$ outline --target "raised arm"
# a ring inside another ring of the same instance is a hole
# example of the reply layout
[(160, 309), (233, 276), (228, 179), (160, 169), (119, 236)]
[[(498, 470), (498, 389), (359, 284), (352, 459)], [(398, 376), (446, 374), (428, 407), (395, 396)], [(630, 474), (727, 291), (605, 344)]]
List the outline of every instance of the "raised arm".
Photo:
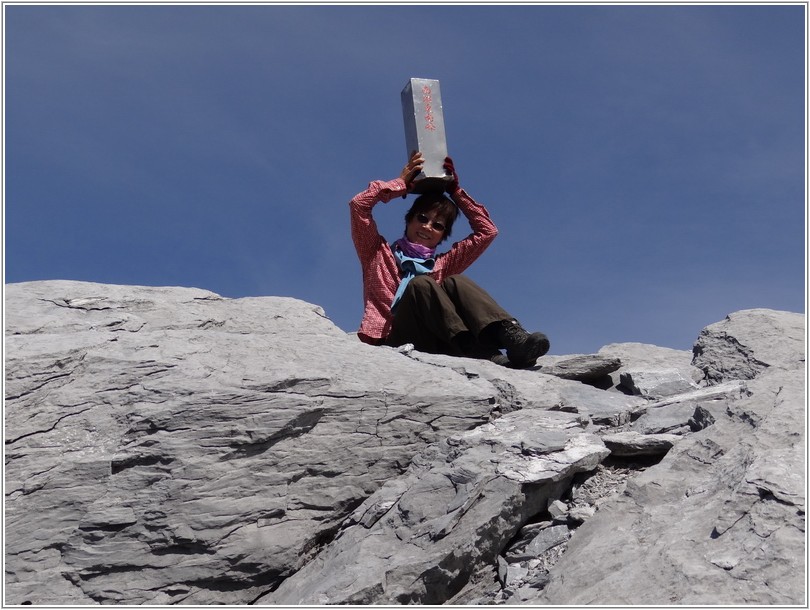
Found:
[(452, 177), (446, 189), (448, 193), (469, 222), (472, 233), (462, 240), (454, 244), (451, 249), (443, 257), (442, 263), (447, 275), (463, 272), (469, 265), (477, 259), (492, 242), (498, 234), (498, 229), (492, 221), (486, 208), (481, 204), (477, 202), (463, 189), (459, 185), (459, 180), (452, 160), (448, 157), (445, 163), (445, 168)]
[(351, 226), (351, 235), (360, 260), (364, 261), (371, 257), (384, 239), (379, 233), (372, 214), (372, 209), (376, 204), (381, 202), (386, 203), (399, 196), (405, 197), (412, 187), (413, 178), (422, 170), (423, 164), (422, 154), (414, 152), (399, 177), (389, 181), (373, 181), (368, 185), (367, 189), (353, 197), (350, 202)]

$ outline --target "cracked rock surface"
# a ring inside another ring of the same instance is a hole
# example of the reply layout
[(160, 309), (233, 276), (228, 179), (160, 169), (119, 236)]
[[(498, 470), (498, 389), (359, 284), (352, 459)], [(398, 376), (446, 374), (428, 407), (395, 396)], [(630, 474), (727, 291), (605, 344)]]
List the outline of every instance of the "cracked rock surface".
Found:
[[(544, 356), (533, 370), (510, 370), (487, 362), (366, 346), (333, 325), (320, 307), (284, 297), (228, 299), (204, 290), (47, 281), (5, 286), (5, 603), (50, 605), (125, 604), (519, 603), (538, 604), (798, 603), (804, 599), (804, 316), (767, 310), (738, 312), (702, 331), (693, 354), (638, 344), (613, 344), (596, 355)], [(636, 389), (621, 386), (620, 377), (632, 373)], [(621, 460), (642, 460), (642, 467), (623, 467)]]

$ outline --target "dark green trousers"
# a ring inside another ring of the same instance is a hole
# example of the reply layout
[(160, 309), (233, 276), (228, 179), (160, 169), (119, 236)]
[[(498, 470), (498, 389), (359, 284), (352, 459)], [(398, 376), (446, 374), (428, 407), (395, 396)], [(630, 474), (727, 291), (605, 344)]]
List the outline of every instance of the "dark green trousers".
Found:
[(395, 311), (392, 329), (386, 341), (388, 346), (399, 346), (410, 342), (419, 351), (458, 356), (485, 357), (486, 350), (498, 349), (497, 334), (491, 325), (501, 321), (513, 319), (485, 290), (464, 275), (449, 276), (440, 285), (429, 275), (421, 275), (410, 281)]

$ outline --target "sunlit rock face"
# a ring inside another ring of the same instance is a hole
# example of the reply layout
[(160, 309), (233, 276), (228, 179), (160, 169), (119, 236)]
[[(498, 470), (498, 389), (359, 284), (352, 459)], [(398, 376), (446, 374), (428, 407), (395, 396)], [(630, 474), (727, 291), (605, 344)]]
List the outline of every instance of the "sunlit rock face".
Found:
[(285, 297), (229, 299), (194, 288), (118, 286), (67, 281), (48, 281), (5, 285), (5, 602), (11, 604), (444, 604), (797, 604), (804, 600), (804, 315), (766, 310), (741, 311), (696, 333), (694, 353), (631, 343), (606, 346), (598, 354), (542, 357), (532, 370), (513, 370), (482, 361), (364, 345), (335, 326), (318, 306)]

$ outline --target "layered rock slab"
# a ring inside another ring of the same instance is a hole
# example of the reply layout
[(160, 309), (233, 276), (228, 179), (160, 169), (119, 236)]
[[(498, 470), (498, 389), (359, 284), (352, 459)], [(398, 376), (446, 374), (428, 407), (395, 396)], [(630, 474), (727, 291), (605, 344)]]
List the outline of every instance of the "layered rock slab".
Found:
[(704, 378), (711, 384), (730, 379), (752, 379), (768, 368), (794, 369), (805, 365), (805, 320), (802, 314), (766, 309), (750, 309), (729, 314), (726, 319), (708, 326), (702, 330), (693, 348), (693, 364), (703, 371)]
[[(496, 572), (503, 559), (487, 562), (530, 514), (554, 496), (547, 483), (513, 481), (500, 469), (491, 481), (463, 461), (466, 453), (476, 464), (541, 459), (566, 452), (567, 442), (631, 431), (630, 447), (642, 436), (678, 434), (666, 459), (629, 485), (620, 502), (604, 501), (570, 541), (571, 562), (535, 586), (517, 564), (509, 565), (508, 582), (527, 582), (519, 601), (535, 600), (542, 586), (564, 604), (587, 598), (598, 604), (626, 598), (637, 604), (651, 591), (693, 591), (691, 601), (748, 599), (750, 603), (794, 603), (805, 594), (795, 575), (804, 571), (796, 531), (804, 528), (803, 444), (803, 412), (795, 408), (801, 385), (803, 316), (781, 312), (738, 312), (706, 334), (694, 368), (682, 352), (635, 344), (608, 346), (605, 357), (619, 356), (623, 366), (609, 375), (672, 369), (697, 382), (693, 372), (707, 371), (706, 386), (653, 402), (545, 374), (542, 369), (514, 371), (485, 362), (367, 347), (334, 327), (318, 307), (288, 298), (228, 299), (196, 289), (124, 287), (71, 282), (35, 282), (6, 288), (6, 602), (44, 604), (137, 603), (251, 603), (277, 588), (279, 596), (303, 581), (311, 561), (328, 561), (332, 541), (370, 531), (397, 515), (400, 535), (412, 531), (421, 545), (403, 545), (388, 561), (413, 582), (413, 589), (366, 587), (357, 599), (439, 600), (456, 590), (471, 573), (453, 557)], [(647, 558), (622, 574), (623, 589), (592, 565), (605, 552), (632, 566), (634, 556)], [(485, 521), (477, 551), (456, 534)], [(519, 418), (545, 411), (558, 422), (539, 428)], [(704, 554), (698, 576), (677, 562), (698, 551)], [(406, 558), (415, 552), (437, 564), (430, 568)], [(707, 553), (703, 533), (709, 529), (714, 546)], [(655, 554), (657, 539), (674, 550)], [(504, 514), (486, 521), (499, 501)], [(459, 439), (458, 453), (440, 453)], [(744, 356), (726, 357), (728, 344)], [(471, 441), (480, 425), (482, 444)], [(490, 482), (469, 488), (466, 480)], [(594, 574), (607, 583), (599, 591)], [(731, 577), (718, 580), (713, 568)]]
[[(713, 423), (678, 442), (662, 461), (629, 481), (624, 495), (600, 508), (569, 540), (567, 551), (549, 573), (548, 584), (519, 600), (527, 604), (724, 604), (796, 604), (805, 600), (805, 482), (804, 457), (805, 402), (803, 341), (804, 319), (799, 314), (756, 310), (739, 312), (701, 333), (701, 348), (696, 350), (696, 360), (707, 373), (707, 382), (718, 384), (701, 392), (723, 404), (712, 407)], [(677, 397), (659, 406), (678, 405)], [(715, 354), (717, 361), (706, 360), (708, 354)], [(734, 352), (724, 362), (730, 345)]]
[(385, 485), (354, 512), (333, 543), (301, 571), (285, 581), (277, 591), (258, 600), (258, 604), (441, 604), (457, 593), (480, 567), (493, 564), (504, 546), (529, 518), (542, 511), (568, 487), (575, 473), (594, 469), (610, 452), (596, 436), (583, 431), (584, 420), (572, 414), (523, 409), (466, 433), (455, 435), (432, 446), (415, 460), (407, 474)]
[(199, 289), (116, 286), (58, 281), (6, 285), (5, 523), (6, 527), (6, 600), (10, 603), (56, 604), (73, 603), (247, 603), (294, 572), (324, 540), (329, 539), (346, 515), (391, 477), (400, 474), (427, 444), (487, 422), (498, 400), (491, 385), (414, 361), (387, 349), (372, 348), (347, 338), (316, 306), (285, 298), (226, 299)]

